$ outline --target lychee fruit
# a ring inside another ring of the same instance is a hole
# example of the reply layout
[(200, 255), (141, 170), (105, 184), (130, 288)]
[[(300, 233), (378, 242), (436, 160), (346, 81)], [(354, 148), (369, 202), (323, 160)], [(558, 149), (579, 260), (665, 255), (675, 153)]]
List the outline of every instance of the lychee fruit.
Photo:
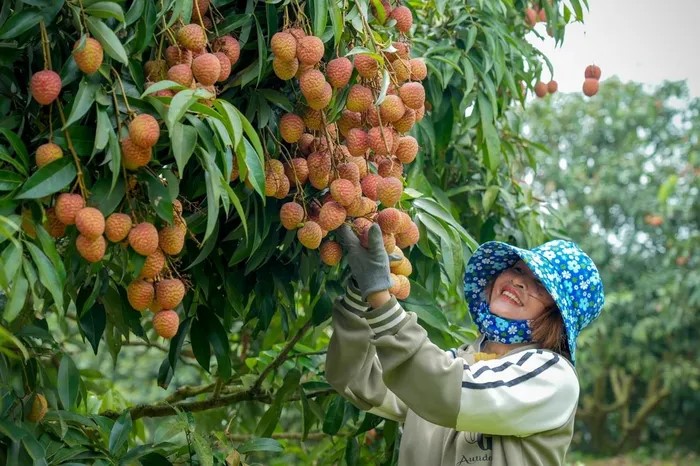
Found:
[(220, 66), (220, 72), (216, 82), (225, 82), (230, 76), (232, 68), (231, 63), (228, 57), (222, 52), (217, 52), (213, 55), (219, 60)]
[(530, 8), (526, 8), (525, 11), (525, 15), (524, 19), (526, 24), (530, 27), (534, 27), (537, 23), (538, 22), (537, 13), (534, 9)]
[(154, 253), (147, 256), (140, 272), (139, 278), (152, 279), (156, 277), (162, 271), (165, 266), (166, 260), (165, 256), (160, 249), (156, 249)]
[(324, 46), (322, 40), (318, 37), (311, 35), (312, 36), (307, 36), (297, 39), (297, 48), (296, 55), (299, 62), (304, 64), (315, 65), (323, 58), (324, 50)]
[(205, 48), (207, 40), (204, 29), (199, 24), (189, 24), (180, 28), (177, 32), (177, 40), (180, 45), (186, 49), (195, 52)]
[(316, 110), (320, 110), (326, 108), (330, 102), (332, 98), (332, 88), (329, 83), (325, 83), (322, 91), (319, 95), (307, 98), (307, 102), (310, 108)]
[(411, 74), (410, 61), (402, 58), (398, 58), (391, 62), (391, 68), (397, 81), (400, 83), (410, 80)]
[(157, 142), (160, 135), (160, 128), (157, 120), (151, 114), (138, 114), (129, 124), (129, 137), (133, 143), (143, 148), (152, 148)]
[(176, 45), (172, 45), (167, 47), (165, 51), (165, 62), (168, 68), (174, 67), (174, 66), (182, 64), (189, 66), (191, 66), (193, 58), (193, 55), (191, 51), (180, 47)]
[(293, 143), (298, 142), (304, 132), (305, 127), (303, 119), (300, 116), (290, 113), (281, 116), (279, 127), (282, 138), (288, 143)]
[(369, 55), (365, 54), (359, 54), (354, 57), (354, 66), (360, 76), (366, 79), (372, 79), (376, 77), (379, 69), (379, 64), (376, 59)]
[(116, 243), (125, 239), (131, 230), (132, 224), (130, 216), (123, 213), (114, 213), (107, 217), (105, 224), (105, 235), (109, 241)]
[(418, 109), (424, 105), (425, 101), (425, 90), (421, 83), (414, 82), (403, 83), (399, 89), (399, 95), (406, 106), (413, 109)]
[(289, 80), (294, 78), (299, 68), (299, 63), (296, 58), (289, 61), (285, 61), (275, 57), (272, 62), (273, 70), (275, 74), (279, 79), (284, 80)]
[(213, 53), (204, 53), (194, 58), (192, 66), (192, 71), (195, 78), (199, 83), (205, 86), (209, 86), (214, 84), (218, 80), (221, 73), (221, 64), (218, 58)]
[(387, 95), (380, 105), (380, 114), (383, 123), (393, 123), (399, 120), (404, 115), (406, 108), (400, 97), (396, 95)]
[(65, 235), (66, 225), (59, 221), (56, 215), (55, 210), (52, 206), (46, 210), (46, 219), (44, 222), (44, 227), (50, 236), (54, 238), (59, 238)]
[(323, 234), (321, 227), (319, 224), (311, 220), (305, 222), (303, 226), (297, 231), (297, 237), (302, 245), (309, 249), (317, 249), (321, 242)]
[(36, 163), (38, 168), (41, 168), (46, 165), (58, 159), (63, 157), (63, 152), (60, 146), (54, 143), (51, 142), (40, 145), (37, 149), (36, 152)]
[(358, 112), (353, 112), (346, 109), (341, 111), (341, 115), (336, 124), (339, 131), (343, 136), (347, 136), (350, 129), (355, 128), (359, 128), (362, 124), (361, 118), (362, 114)]
[(153, 224), (147, 222), (143, 222), (134, 226), (128, 234), (128, 240), (130, 245), (134, 251), (141, 255), (146, 256), (154, 253), (158, 249), (159, 243), (158, 231)]
[(389, 127), (378, 127), (380, 126), (371, 128), (368, 132), (368, 141), (370, 149), (372, 149), (376, 155), (388, 155), (393, 145), (393, 133)]
[(409, 60), (410, 64), (410, 79), (414, 81), (420, 81), (424, 80), (427, 76), (427, 67), (425, 62), (423, 58), (413, 58)]
[(333, 88), (337, 89), (345, 87), (348, 84), (352, 74), (353, 68), (352, 62), (347, 57), (338, 57), (329, 62), (326, 67), (326, 73), (327, 79)]
[(377, 192), (378, 182), (383, 178), (377, 174), (369, 173), (361, 179), (362, 193), (368, 198), (374, 201), (378, 201)]
[(318, 221), (319, 226), (325, 230), (332, 231), (341, 226), (347, 217), (347, 213), (344, 207), (336, 201), (328, 201), (321, 208)]
[(586, 78), (583, 83), (582, 90), (586, 96), (591, 97), (597, 94), (599, 89), (599, 80), (592, 78)]
[(553, 80), (550, 80), (547, 84), (547, 90), (549, 94), (553, 94), (557, 92), (558, 88), (558, 84), (557, 81)]
[(240, 57), (240, 50), (241, 52), (240, 44), (237, 39), (232, 36), (228, 35), (217, 38), (213, 41), (212, 46), (212, 52), (222, 52), (228, 57), (232, 67), (236, 64)]
[(400, 199), (403, 192), (403, 186), (402, 181), (394, 177), (387, 177), (377, 181), (377, 199), (385, 206), (390, 207), (395, 205)]
[(546, 96), (548, 92), (547, 86), (548, 85), (541, 81), (539, 81), (535, 84), (534, 89), (534, 91), (537, 97), (542, 98)]
[(122, 163), (127, 170), (135, 170), (146, 165), (150, 162), (152, 150), (138, 145), (129, 137), (127, 137), (121, 141), (122, 155)]
[(57, 198), (55, 206), (55, 212), (58, 220), (65, 225), (71, 225), (75, 224), (76, 214), (85, 207), (85, 202), (82, 196), (79, 194), (62, 193)]
[(391, 207), (379, 211), (377, 215), (375, 220), (379, 225), (382, 231), (381, 232), (394, 234), (399, 232), (401, 225), (401, 213), (398, 209)]
[(320, 246), (319, 252), (321, 261), (327, 265), (333, 266), (337, 265), (340, 261), (342, 257), (342, 247), (337, 241), (328, 240), (323, 242)]
[(103, 62), (103, 57), (104, 53), (101, 44), (95, 38), (87, 37), (81, 46), (81, 40), (79, 40), (74, 44), (73, 51), (73, 57), (79, 69), (86, 74), (91, 74), (97, 71)]
[(103, 234), (105, 230), (105, 219), (102, 213), (97, 209), (93, 207), (86, 207), (77, 212), (75, 219), (75, 223), (78, 230), (82, 235), (89, 239), (94, 239)]
[(60, 93), (62, 87), (61, 78), (55, 71), (49, 70), (43, 70), (33, 74), (33, 75), (30, 81), (30, 91), (34, 99), (41, 105), (49, 105), (57, 98)]
[(303, 222), (305, 214), (303, 206), (296, 202), (286, 202), (280, 209), (280, 221), (283, 227), (288, 230), (292, 230), (297, 228)]
[(353, 184), (358, 184), (360, 181), (360, 173), (359, 169), (357, 165), (351, 161), (352, 162), (345, 162), (337, 165), (338, 177), (349, 181)]
[(103, 236), (99, 236), (95, 238), (91, 239), (81, 234), (80, 233), (76, 239), (76, 248), (78, 252), (83, 258), (92, 263), (100, 261), (103, 258), (106, 251), (106, 242)]
[(309, 171), (306, 159), (300, 157), (296, 157), (291, 159), (289, 164), (285, 164), (285, 174), (293, 185), (301, 185), (305, 184), (308, 179)]
[(167, 74), (168, 79), (188, 88), (191, 86), (193, 79), (193, 75), (191, 66), (187, 64), (180, 64), (172, 66), (168, 69)]
[(180, 279), (166, 279), (160, 281), (155, 284), (155, 292), (156, 300), (163, 309), (175, 309), (182, 301), (185, 294), (185, 286)]
[[(408, 277), (413, 272), (412, 265), (409, 259), (404, 257), (395, 264), (391, 264), (390, 268), (391, 272), (397, 275), (402, 275)], [(400, 249), (397, 247), (398, 251)]]
[(351, 111), (358, 112), (364, 112), (371, 107), (373, 100), (372, 90), (362, 85), (356, 84), (351, 87), (347, 97), (346, 108)]
[(405, 33), (409, 32), (413, 23), (413, 18), (411, 10), (407, 7), (402, 5), (395, 8), (391, 11), (390, 18), (396, 20), (396, 29), (400, 32)]
[(153, 327), (156, 333), (161, 337), (167, 339), (172, 339), (177, 333), (179, 326), (179, 315), (173, 310), (165, 309), (157, 312), (153, 317)]
[(399, 138), (398, 147), (395, 154), (399, 161), (403, 163), (410, 163), (416, 158), (419, 148), (417, 140), (412, 136), (403, 136)]
[(180, 225), (170, 225), (161, 229), (158, 233), (158, 244), (164, 253), (171, 256), (177, 255), (183, 250), (186, 233), (186, 228)]
[(393, 123), (393, 127), (400, 133), (405, 133), (411, 130), (414, 125), (416, 121), (416, 110), (408, 108), (406, 108), (406, 112), (404, 114), (400, 119)]
[(273, 196), (277, 199), (284, 199), (288, 195), (291, 188), (291, 183), (289, 179), (286, 175), (280, 175), (278, 181), (278, 187), (276, 191)]
[(31, 422), (40, 422), (45, 416), (48, 410), (48, 406), (47, 401), (43, 394), (36, 394), (32, 402), (31, 409), (27, 415), (27, 419)]
[(602, 72), (600, 67), (596, 65), (588, 65), (585, 69), (584, 73), (584, 77), (599, 80), (601, 77)]
[(356, 194), (354, 185), (351, 181), (340, 178), (331, 182), (330, 187), (330, 192), (333, 199), (341, 206), (348, 206), (355, 200)]
[(396, 239), (396, 243), (399, 248), (406, 248), (411, 246), (417, 243), (420, 237), (418, 226), (411, 220), (408, 227), (404, 232), (395, 235)]
[(406, 276), (394, 274), (392, 278), (394, 281), (394, 286), (390, 289), (390, 293), (394, 295), (398, 300), (405, 300), (410, 294), (410, 282)]
[(293, 35), (287, 32), (277, 32), (272, 36), (270, 46), (273, 54), (281, 60), (290, 61), (296, 58), (297, 48), (297, 42)]
[(145, 77), (147, 81), (158, 81), (162, 80), (166, 78), (167, 69), (166, 62), (161, 59), (156, 60), (148, 60), (144, 65)]
[(352, 128), (348, 130), (345, 143), (350, 154), (354, 156), (364, 156), (369, 148), (369, 141), (367, 132), (360, 128)]
[(325, 77), (321, 71), (314, 69), (306, 71), (299, 77), (299, 85), (302, 93), (307, 99), (310, 99), (320, 95), (324, 92), (324, 88), (327, 83)]

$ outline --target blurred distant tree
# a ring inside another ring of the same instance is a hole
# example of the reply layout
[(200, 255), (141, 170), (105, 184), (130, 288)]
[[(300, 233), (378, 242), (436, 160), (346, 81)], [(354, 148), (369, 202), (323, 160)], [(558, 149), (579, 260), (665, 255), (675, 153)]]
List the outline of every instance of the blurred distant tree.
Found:
[(643, 444), (663, 443), (697, 448), (699, 407), (697, 393), (700, 376), (698, 344), (700, 309), (700, 99), (690, 99), (685, 83), (666, 83), (651, 91), (637, 83), (622, 83), (612, 78), (602, 85), (600, 94), (590, 100), (579, 94), (560, 95), (529, 107), (521, 121), (523, 132), (549, 151), (538, 160), (534, 183), (545, 200), (560, 210), (565, 232), (591, 254), (602, 272), (607, 298), (601, 317), (582, 339), (578, 371), (583, 387), (578, 415), (581, 425), (580, 448), (601, 452), (625, 451)]

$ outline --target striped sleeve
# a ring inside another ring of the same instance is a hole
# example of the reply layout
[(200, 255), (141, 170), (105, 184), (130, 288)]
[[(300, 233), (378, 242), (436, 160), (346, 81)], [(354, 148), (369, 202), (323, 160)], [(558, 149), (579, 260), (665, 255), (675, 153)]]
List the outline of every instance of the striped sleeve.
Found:
[(426, 332), (418, 323), (415, 313), (405, 313), (393, 300), (384, 306), (364, 314), (374, 334), (373, 342), (383, 371), (383, 379), (387, 387), (413, 411), (423, 418), (435, 424), (460, 430), (500, 435), (525, 436), (559, 427), (566, 423), (576, 406), (578, 397), (578, 381), (572, 366), (561, 357), (553, 352), (535, 349), (522, 351), (501, 358), (481, 361), (470, 365), (462, 358), (441, 349), (429, 341)]
[(373, 333), (365, 318), (370, 308), (369, 304), (362, 300), (359, 290), (350, 284), (345, 295), (337, 299), (334, 306), (332, 324), (333, 330), (326, 357), (326, 378), (329, 383), (341, 395), (360, 408), (391, 420), (402, 421), (407, 411), (405, 404), (386, 387), (382, 375), (382, 369), (371, 341)]

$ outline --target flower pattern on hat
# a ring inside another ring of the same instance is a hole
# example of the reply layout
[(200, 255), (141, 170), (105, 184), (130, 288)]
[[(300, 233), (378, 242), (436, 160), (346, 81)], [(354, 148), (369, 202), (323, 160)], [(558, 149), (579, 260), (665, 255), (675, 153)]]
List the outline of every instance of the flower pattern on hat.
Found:
[[(469, 302), (470, 313), (480, 331), (496, 341), (514, 343), (513, 338), (495, 339), (494, 332), (517, 338), (528, 341), (529, 335), (517, 333), (525, 326), (529, 329), (526, 321), (518, 321), (503, 319), (490, 313), (485, 288), (499, 273), (515, 264), (521, 258), (543, 284), (556, 303), (562, 315), (569, 345), (572, 363), (575, 363), (576, 340), (580, 332), (599, 315), (604, 302), (604, 294), (603, 285), (598, 271), (592, 260), (573, 242), (561, 240), (554, 240), (529, 250), (494, 241), (483, 244), (474, 252), (467, 265), (464, 281), (464, 293)], [(497, 319), (501, 319), (515, 326), (513, 333), (508, 333), (509, 326), (497, 325)]]

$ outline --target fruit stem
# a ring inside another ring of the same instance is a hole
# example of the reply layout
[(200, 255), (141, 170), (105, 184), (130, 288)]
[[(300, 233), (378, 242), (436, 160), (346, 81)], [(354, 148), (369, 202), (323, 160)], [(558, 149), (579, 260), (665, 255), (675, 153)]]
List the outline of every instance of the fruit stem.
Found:
[(52, 112), (53, 106), (50, 106), (49, 109), (49, 142), (52, 143), (53, 141), (53, 133), (52, 116)]
[(87, 199), (89, 195), (89, 191), (85, 187), (82, 168), (76, 151), (73, 145), (71, 137), (66, 124), (66, 121), (61, 103), (58, 99), (56, 102), (59, 112), (62, 124), (64, 136), (65, 136), (68, 147), (73, 157), (76, 166), (77, 174), (77, 182), (81, 191), (82, 198)]
[(134, 113), (129, 105), (127, 95), (124, 88), (123, 84), (118, 72), (117, 71), (113, 66), (112, 70), (117, 79), (119, 85), (121, 90), (122, 97), (124, 101), (129, 117), (133, 118), (135, 115), (135, 111)]
[(44, 69), (51, 69), (51, 65), (50, 48), (48, 36), (45, 25), (43, 20), (41, 20), (40, 23), (41, 38), (42, 46), (42, 50), (44, 61)]

